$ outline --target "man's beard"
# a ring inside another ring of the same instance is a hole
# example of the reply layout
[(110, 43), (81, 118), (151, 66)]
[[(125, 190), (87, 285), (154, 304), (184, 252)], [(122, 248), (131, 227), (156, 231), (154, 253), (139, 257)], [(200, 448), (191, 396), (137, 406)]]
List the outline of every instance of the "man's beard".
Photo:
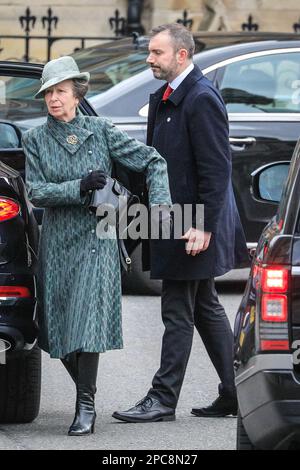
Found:
[(169, 76), (170, 72), (163, 69), (160, 68), (162, 67), (151, 67), (151, 69), (153, 73), (154, 77), (160, 80), (167, 80), (168, 76)]
[(159, 66), (155, 66), (151, 67), (151, 69), (155, 78), (160, 80), (164, 80), (168, 82), (172, 81), (177, 75), (176, 73), (177, 71), (177, 63), (175, 62), (167, 69), (162, 68)]

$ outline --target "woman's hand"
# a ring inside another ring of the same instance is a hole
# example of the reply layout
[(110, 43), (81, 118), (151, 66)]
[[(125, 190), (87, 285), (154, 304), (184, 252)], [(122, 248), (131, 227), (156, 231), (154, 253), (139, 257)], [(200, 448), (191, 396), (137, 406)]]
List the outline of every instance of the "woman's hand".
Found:
[(80, 184), (80, 191), (83, 196), (87, 191), (91, 190), (102, 189), (106, 184), (106, 175), (103, 171), (99, 170), (95, 170), (95, 171), (90, 172), (87, 176), (83, 177)]

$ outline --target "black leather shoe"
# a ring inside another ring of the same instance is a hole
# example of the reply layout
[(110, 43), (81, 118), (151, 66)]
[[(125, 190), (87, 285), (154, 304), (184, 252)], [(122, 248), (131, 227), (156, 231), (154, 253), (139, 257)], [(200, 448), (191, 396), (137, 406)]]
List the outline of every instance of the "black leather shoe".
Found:
[(176, 419), (175, 412), (174, 408), (167, 407), (162, 404), (156, 399), (149, 396), (147, 396), (144, 398), (133, 407), (126, 411), (120, 412), (114, 412), (111, 416), (119, 420), (132, 423), (154, 422), (165, 421), (173, 421)]
[(194, 415), (200, 417), (224, 417), (230, 415), (236, 416), (237, 414), (238, 403), (236, 397), (224, 396), (220, 395), (210, 406), (201, 408), (193, 408), (191, 412)]

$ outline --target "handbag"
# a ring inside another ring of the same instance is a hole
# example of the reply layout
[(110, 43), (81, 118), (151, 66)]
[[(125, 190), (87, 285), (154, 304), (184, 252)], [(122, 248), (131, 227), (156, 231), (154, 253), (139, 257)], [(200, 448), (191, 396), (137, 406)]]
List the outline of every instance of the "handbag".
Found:
[[(115, 215), (114, 219), (117, 223), (124, 216), (128, 209), (132, 204), (139, 203), (139, 197), (130, 192), (129, 190), (118, 181), (110, 176), (106, 175), (106, 185), (101, 189), (96, 190), (92, 191), (91, 196), (88, 202), (88, 209), (92, 212), (97, 213), (97, 208), (101, 205), (103, 210), (111, 211), (113, 209)], [(108, 223), (111, 222), (111, 225), (116, 225), (112, 219), (108, 219)]]
[[(139, 197), (132, 193), (118, 181), (110, 176), (106, 175), (106, 185), (101, 189), (95, 190), (90, 193), (90, 197), (87, 203), (87, 206), (90, 212), (95, 213), (100, 205), (103, 213), (107, 211), (107, 215), (106, 219), (108, 224), (116, 226), (117, 230), (121, 220), (126, 215), (128, 215), (128, 210), (131, 205), (139, 203)], [(126, 271), (131, 271), (131, 259), (128, 254), (124, 241), (124, 239), (117, 236), (118, 246), (121, 264), (122, 268)], [(125, 229), (126, 231), (134, 218), (134, 215), (130, 217), (130, 223), (128, 223)]]

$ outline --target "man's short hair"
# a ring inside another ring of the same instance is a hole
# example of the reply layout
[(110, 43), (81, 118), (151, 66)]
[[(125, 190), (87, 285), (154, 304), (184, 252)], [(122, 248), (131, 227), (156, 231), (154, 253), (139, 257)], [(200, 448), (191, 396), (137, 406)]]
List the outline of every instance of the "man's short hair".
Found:
[(192, 59), (195, 49), (195, 43), (191, 32), (186, 28), (182, 25), (178, 23), (172, 23), (170, 24), (166, 24), (153, 28), (150, 32), (150, 38), (153, 37), (162, 32), (168, 32), (175, 46), (176, 51), (182, 49), (186, 49), (188, 52), (188, 58)]

